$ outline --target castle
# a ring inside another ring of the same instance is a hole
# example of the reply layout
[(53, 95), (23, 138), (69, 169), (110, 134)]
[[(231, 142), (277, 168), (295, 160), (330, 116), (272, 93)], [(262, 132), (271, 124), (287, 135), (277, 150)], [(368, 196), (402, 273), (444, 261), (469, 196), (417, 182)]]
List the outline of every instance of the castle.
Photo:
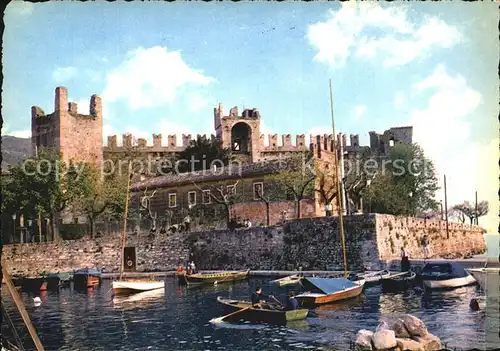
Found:
[[(64, 87), (56, 87), (55, 92), (55, 111), (47, 116), (39, 106), (32, 106), (32, 145), (34, 150), (40, 147), (51, 147), (62, 153), (64, 161), (88, 162), (99, 166), (106, 159), (120, 156), (132, 150), (143, 156), (150, 156), (154, 159), (161, 159), (166, 156), (172, 156), (186, 149), (191, 144), (192, 135), (182, 135), (182, 145), (177, 145), (177, 135), (168, 135), (166, 144), (161, 134), (153, 134), (153, 145), (148, 145), (146, 140), (140, 138), (136, 140), (129, 134), (122, 135), (122, 145), (118, 146), (117, 135), (107, 136), (107, 145), (103, 145), (103, 126), (102, 104), (99, 96), (93, 94), (90, 99), (90, 115), (77, 114), (77, 105), (73, 102), (68, 102), (68, 90)], [(231, 156), (245, 166), (243, 177), (246, 183), (239, 185), (246, 202), (235, 207), (237, 212), (256, 223), (260, 220), (263, 212), (262, 204), (256, 196), (256, 191), (261, 192), (266, 188), (266, 176), (273, 172), (262, 165), (267, 162), (308, 150), (313, 151), (315, 168), (319, 168), (330, 173), (335, 169), (335, 145), (333, 135), (311, 135), (307, 144), (305, 134), (297, 135), (293, 144), (291, 134), (282, 135), (280, 139), (277, 134), (268, 135), (267, 144), (265, 136), (260, 132), (261, 124), (261, 116), (258, 109), (244, 109), (240, 115), (237, 107), (232, 107), (227, 115), (220, 103), (213, 112), (215, 134), (209, 137), (219, 139), (223, 146), (231, 151)], [(231, 177), (222, 172), (219, 176), (208, 179), (198, 173), (181, 177), (172, 173), (151, 179), (144, 179), (132, 185), (131, 190), (140, 196), (141, 191), (159, 189), (158, 197), (150, 202), (154, 205), (153, 212), (161, 216), (174, 210), (182, 214), (197, 203), (204, 204), (210, 203), (207, 197), (209, 190), (199, 191), (199, 187), (193, 188), (193, 177), (207, 186), (212, 182), (226, 182), (228, 187), (232, 186)], [(350, 135), (350, 145), (347, 144), (347, 136), (341, 133), (337, 135), (338, 166), (342, 164), (344, 157), (350, 158), (366, 150), (375, 155), (386, 155), (394, 144), (412, 142), (412, 127), (399, 127), (386, 130), (382, 135), (370, 131), (370, 146), (359, 145), (359, 135)], [(304, 199), (301, 207), (305, 216), (312, 217), (324, 215), (328, 203), (314, 190), (308, 199)], [(293, 201), (274, 203), (275, 213), (292, 212)], [(320, 185), (320, 179), (314, 180), (316, 190)], [(280, 218), (274, 218), (270, 224), (277, 222)], [(202, 200), (197, 202), (197, 196)], [(170, 218), (176, 217), (171, 213)]]

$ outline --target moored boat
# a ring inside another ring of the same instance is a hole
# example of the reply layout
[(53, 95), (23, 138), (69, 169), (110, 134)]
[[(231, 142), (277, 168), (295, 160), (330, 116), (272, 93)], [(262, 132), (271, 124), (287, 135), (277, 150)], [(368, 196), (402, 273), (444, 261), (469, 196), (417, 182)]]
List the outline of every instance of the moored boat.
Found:
[(303, 278), (302, 276), (296, 275), (293, 275), (289, 276), (271, 281), (271, 283), (277, 284), (279, 286), (283, 286), (296, 284), (300, 282)]
[(87, 289), (87, 288), (99, 286), (101, 282), (101, 276), (102, 274), (100, 270), (88, 268), (84, 268), (76, 271), (73, 275), (74, 287), (77, 289)]
[(126, 295), (144, 292), (153, 290), (157, 290), (164, 289), (165, 283), (163, 280), (159, 281), (151, 280), (120, 280), (112, 282), (112, 287), (114, 295)]
[(299, 300), (302, 306), (311, 306), (340, 301), (359, 296), (363, 289), (365, 282), (364, 280), (351, 281), (351, 280), (343, 278), (324, 278), (306, 277), (301, 282), (304, 288), (311, 288), (312, 291), (308, 291), (294, 297)]
[(413, 288), (415, 284), (416, 273), (412, 271), (403, 272), (389, 275), (390, 276), (380, 279), (382, 287), (383, 292), (390, 292), (403, 291), (409, 288)]
[(462, 266), (454, 262), (430, 262), (425, 264), (420, 274), (418, 279), (422, 281), (422, 283), (425, 288), (434, 290), (441, 289), (451, 289), (476, 284), (476, 281), (473, 276), (466, 271)]
[[(483, 291), (487, 291), (488, 281), (490, 280), (494, 281), (498, 281), (500, 274), (500, 268), (496, 267), (484, 267), (486, 268), (481, 268), (467, 269), (468, 273), (470, 273), (474, 278), (480, 286)], [(498, 288), (498, 284), (496, 287)]]
[(221, 283), (238, 281), (248, 279), (249, 275), (249, 269), (244, 271), (232, 271), (226, 272), (208, 273), (184, 274), (178, 276), (185, 284), (190, 285), (213, 284), (217, 284)]
[(291, 321), (302, 320), (306, 318), (308, 314), (308, 309), (299, 309), (286, 311), (282, 309), (256, 308), (251, 307), (251, 302), (224, 298), (220, 296), (217, 297), (217, 301), (225, 306), (229, 312), (233, 312), (247, 308), (248, 309), (227, 318), (228, 321), (234, 321), (243, 320), (253, 322), (261, 322), (265, 323), (283, 325)]
[(56, 289), (62, 287), (69, 287), (72, 276), (70, 273), (66, 272), (60, 272), (56, 273), (52, 273), (48, 274), (46, 278), (47, 284), (47, 289), (52, 290), (52, 289)]
[(355, 275), (355, 279), (351, 279), (354, 280), (364, 280), (366, 286), (370, 285), (374, 285), (380, 282), (381, 279), (389, 277), (391, 273), (387, 270), (380, 270), (382, 271), (368, 272), (357, 274)]

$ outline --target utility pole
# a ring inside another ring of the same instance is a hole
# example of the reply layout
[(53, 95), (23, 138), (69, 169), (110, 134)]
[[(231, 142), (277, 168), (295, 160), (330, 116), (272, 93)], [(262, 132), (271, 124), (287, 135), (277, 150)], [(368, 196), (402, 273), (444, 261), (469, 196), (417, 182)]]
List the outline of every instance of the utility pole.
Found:
[(475, 191), (475, 224), (478, 225), (478, 206), (477, 195), (477, 191)]
[(446, 231), (447, 239), (449, 239), (449, 234), (448, 219), (447, 202), (447, 196), (446, 179), (446, 175), (444, 175), (444, 186), (445, 204), (445, 213), (446, 227)]
[(347, 272), (348, 268), (347, 265), (346, 248), (344, 231), (343, 216), (343, 211), (341, 185), (338, 168), (339, 168), (338, 152), (339, 150), (337, 146), (337, 138), (335, 130), (334, 116), (333, 103), (332, 89), (331, 84), (331, 79), (329, 80), (330, 96), (331, 108), (332, 126), (334, 142), (335, 171), (337, 188), (337, 197), (340, 228), (342, 243), (343, 252), (344, 270), (344, 277), (347, 278)]

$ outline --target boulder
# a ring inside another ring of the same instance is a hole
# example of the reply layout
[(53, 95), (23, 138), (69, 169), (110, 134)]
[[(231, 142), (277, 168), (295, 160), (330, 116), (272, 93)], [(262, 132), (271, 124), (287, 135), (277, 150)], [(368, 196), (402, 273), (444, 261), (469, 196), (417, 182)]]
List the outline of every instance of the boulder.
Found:
[(426, 335), (422, 336), (415, 336), (413, 339), (420, 343), (422, 346), (424, 351), (437, 351), (442, 349), (442, 347), (440, 339), (436, 336), (432, 334), (428, 333)]
[(403, 321), (404, 325), (411, 336), (424, 336), (428, 334), (427, 328), (426, 327), (424, 323), (418, 318), (408, 314), (404, 316)]
[(372, 339), (374, 348), (377, 350), (384, 350), (391, 349), (397, 347), (397, 343), (394, 331), (390, 330), (381, 330), (374, 333)]
[(399, 348), (403, 351), (424, 351), (424, 347), (418, 342), (409, 338), (396, 338), (398, 348)]
[(396, 319), (392, 324), (392, 328), (390, 329), (394, 330), (397, 339), (398, 338), (404, 338), (409, 339), (412, 337), (405, 326), (404, 321), (401, 319)]
[(358, 331), (357, 337), (355, 342), (357, 350), (373, 350), (372, 343), (372, 339), (373, 333), (372, 331), (362, 329), (362, 330)]

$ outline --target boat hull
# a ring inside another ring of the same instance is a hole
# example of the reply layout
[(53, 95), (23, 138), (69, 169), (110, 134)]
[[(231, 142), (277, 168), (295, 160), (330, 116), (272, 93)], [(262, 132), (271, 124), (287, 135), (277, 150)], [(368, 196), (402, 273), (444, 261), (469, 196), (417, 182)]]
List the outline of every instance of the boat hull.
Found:
[[(247, 310), (229, 317), (224, 320), (235, 321), (243, 320), (253, 322), (257, 322), (281, 325), (284, 325), (288, 322), (306, 319), (308, 314), (308, 309), (299, 309), (287, 311), (266, 309), (251, 308)], [(217, 299), (218, 302), (223, 304), (228, 313), (232, 313), (247, 307), (251, 306), (251, 302), (226, 299), (219, 296)]]
[(361, 279), (365, 280), (365, 286), (369, 286), (379, 284), (382, 278), (383, 279), (387, 278), (391, 275), (389, 271), (381, 271), (379, 272), (375, 272), (358, 275)]
[(164, 289), (165, 283), (164, 281), (113, 281), (112, 284), (113, 293), (116, 295), (128, 295), (136, 293), (144, 292), (153, 290)]
[(355, 282), (357, 286), (350, 288), (337, 292), (330, 294), (310, 293), (306, 293), (295, 296), (300, 302), (301, 306), (308, 307), (312, 307), (316, 305), (319, 305), (337, 302), (353, 298), (359, 296), (363, 290), (365, 282), (363, 280)]
[(407, 275), (403, 276), (399, 276), (395, 278), (388, 277), (380, 280), (382, 287), (383, 292), (392, 292), (403, 291), (415, 287), (415, 282), (416, 274), (412, 272)]
[(295, 275), (291, 275), (293, 276), (290, 276), (279, 279), (272, 281), (272, 282), (281, 287), (282, 286), (292, 285), (297, 284), (301, 281), (302, 277)]
[(74, 289), (86, 289), (96, 287), (100, 285), (102, 280), (100, 271), (84, 269), (76, 272), (73, 275)]
[(449, 279), (431, 280), (424, 280), (423, 283), (424, 287), (430, 289), (435, 290), (439, 290), (452, 289), (466, 286), (476, 284), (477, 282), (472, 275), (469, 275), (465, 277), (453, 278)]
[(190, 285), (217, 284), (237, 281), (244, 280), (248, 279), (249, 275), (249, 271), (243, 271), (245, 272), (238, 271), (240, 272), (225, 272), (217, 273), (199, 274), (185, 275), (187, 274), (178, 275), (179, 279), (182, 280), (185, 284)]
[(500, 268), (477, 268), (475, 269), (467, 269), (467, 270), (474, 278), (480, 286), (483, 291), (485, 291), (487, 287), (488, 279), (489, 275), (491, 277), (495, 277), (497, 280), (500, 273)]

